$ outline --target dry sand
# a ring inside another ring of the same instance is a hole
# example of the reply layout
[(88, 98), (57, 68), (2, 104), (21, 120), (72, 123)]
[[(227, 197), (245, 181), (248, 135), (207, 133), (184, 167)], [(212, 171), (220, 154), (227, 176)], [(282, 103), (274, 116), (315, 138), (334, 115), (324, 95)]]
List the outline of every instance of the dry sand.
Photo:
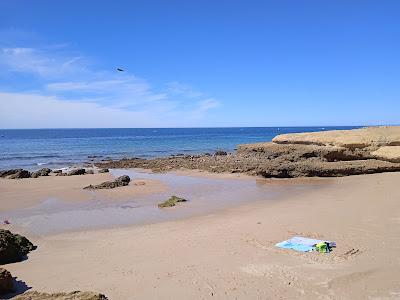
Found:
[[(5, 266), (19, 279), (24, 281), (35, 290), (50, 292), (78, 290), (90, 290), (104, 293), (111, 299), (292, 299), (400, 299), (400, 205), (399, 172), (330, 179), (332, 183), (323, 188), (293, 196), (281, 201), (259, 201), (205, 216), (170, 222), (116, 229), (62, 234), (32, 239), (40, 247), (29, 255), (29, 260)], [(337, 241), (338, 246), (331, 254), (301, 253), (278, 249), (273, 245), (294, 235), (300, 235)]]
[(131, 198), (139, 197), (166, 190), (166, 188), (160, 181), (145, 179), (134, 179), (128, 186), (116, 188), (111, 190), (84, 190), (83, 187), (90, 185), (94, 185), (114, 179), (110, 173), (104, 173), (102, 174), (94, 174), (70, 176), (47, 176), (36, 178), (30, 178), (14, 180), (15, 179), (4, 179), (0, 178), (0, 212), (24, 208), (31, 207), (49, 198), (56, 198), (60, 200), (69, 202), (86, 201), (99, 197), (114, 200), (124, 200)]

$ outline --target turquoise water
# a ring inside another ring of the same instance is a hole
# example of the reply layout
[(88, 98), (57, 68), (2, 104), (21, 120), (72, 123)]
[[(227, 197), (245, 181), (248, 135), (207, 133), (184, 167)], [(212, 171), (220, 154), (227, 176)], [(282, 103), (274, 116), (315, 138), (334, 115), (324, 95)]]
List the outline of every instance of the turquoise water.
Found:
[(238, 144), (269, 141), (276, 135), (285, 133), (306, 132), (339, 129), (351, 129), (356, 127), (248, 127), (244, 128), (167, 128), (159, 129), (153, 128), (141, 129), (137, 128), (125, 129), (40, 129), (18, 130), (0, 130), (0, 169), (15, 168), (24, 168), (34, 170), (43, 167), (63, 167), (88, 161), (88, 156), (96, 156), (95, 160), (99, 160), (110, 157), (114, 159), (126, 157), (141, 157), (145, 158), (166, 156), (179, 153), (188, 154), (211, 153), (219, 149), (233, 152)]

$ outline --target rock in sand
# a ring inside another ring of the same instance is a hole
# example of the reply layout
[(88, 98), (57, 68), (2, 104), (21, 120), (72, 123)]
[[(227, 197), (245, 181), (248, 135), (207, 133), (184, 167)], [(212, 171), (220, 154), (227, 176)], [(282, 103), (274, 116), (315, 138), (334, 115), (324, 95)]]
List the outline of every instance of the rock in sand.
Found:
[(36, 178), (42, 176), (48, 176), (52, 171), (51, 169), (47, 168), (43, 168), (37, 171), (32, 173), (31, 176), (32, 178)]
[(110, 189), (129, 185), (130, 179), (130, 177), (126, 175), (124, 175), (117, 178), (113, 181), (107, 181), (97, 185), (90, 185), (83, 188), (85, 189)]
[(183, 198), (178, 197), (174, 195), (167, 200), (159, 204), (158, 205), (159, 208), (163, 208), (172, 207), (176, 205), (177, 203), (182, 202), (187, 202), (187, 200)]
[(14, 281), (12, 276), (10, 272), (3, 268), (0, 268), (0, 295), (2, 295), (10, 293), (14, 291)]
[(31, 177), (31, 173), (29, 171), (25, 170), (21, 170), (17, 172), (7, 177), (7, 178), (12, 179), (16, 179), (29, 178)]
[(11, 263), (21, 261), (24, 257), (26, 255), (31, 251), (37, 248), (25, 237), (18, 234), (13, 234), (8, 230), (0, 229), (0, 264)]
[(67, 175), (69, 176), (80, 175), (84, 175), (85, 173), (85, 169), (79, 168), (81, 169), (74, 169), (68, 172)]
[(75, 291), (67, 293), (64, 292), (60, 293), (55, 293), (51, 294), (47, 293), (42, 293), (35, 291), (28, 291), (12, 299), (19, 300), (107, 300), (108, 298), (104, 295), (99, 293), (89, 292)]

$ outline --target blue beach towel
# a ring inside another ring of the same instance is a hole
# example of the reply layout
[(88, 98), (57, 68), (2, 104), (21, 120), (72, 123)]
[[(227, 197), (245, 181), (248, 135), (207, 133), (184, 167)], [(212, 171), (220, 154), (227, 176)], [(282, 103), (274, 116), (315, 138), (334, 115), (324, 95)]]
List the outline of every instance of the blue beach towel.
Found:
[(297, 236), (282, 242), (276, 244), (277, 247), (287, 249), (292, 249), (296, 251), (303, 252), (309, 252), (315, 250), (315, 245), (322, 242), (326, 242), (327, 243), (333, 247), (335, 246), (335, 242), (326, 241), (301, 237)]

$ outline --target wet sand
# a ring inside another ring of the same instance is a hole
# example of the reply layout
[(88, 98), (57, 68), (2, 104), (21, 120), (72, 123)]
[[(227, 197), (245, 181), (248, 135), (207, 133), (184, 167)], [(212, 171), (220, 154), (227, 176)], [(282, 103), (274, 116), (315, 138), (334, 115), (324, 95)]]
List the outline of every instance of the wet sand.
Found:
[(113, 180), (114, 176), (110, 173), (104, 173), (102, 174), (93, 174), (70, 176), (47, 176), (36, 178), (29, 178), (14, 180), (0, 178), (0, 189), (1, 199), (0, 212), (32, 207), (48, 199), (58, 199), (64, 202), (79, 202), (93, 200), (95, 197), (114, 200), (124, 200), (134, 197), (139, 197), (163, 191), (167, 188), (159, 182), (154, 180), (137, 178), (128, 186), (110, 190), (97, 190), (94, 192), (90, 190), (82, 190), (85, 186), (98, 184), (106, 181)]
[[(371, 298), (398, 299), (400, 295), (400, 260), (398, 256), (400, 249), (400, 222), (399, 191), (400, 173), (378, 174), (329, 179), (329, 183), (317, 181), (298, 190), (293, 188), (290, 193), (272, 199), (241, 202), (233, 207), (216, 210), (205, 215), (149, 224), (48, 235), (27, 235), (40, 247), (23, 262), (5, 266), (17, 277), (35, 290), (51, 292), (55, 291), (90, 290), (104, 293), (111, 299), (291, 299), (362, 299)], [(300, 235), (336, 241), (337, 247), (331, 254), (301, 253), (278, 249), (273, 245), (294, 235)], [(270, 187), (276, 186), (289, 188), (297, 184), (279, 184), (263, 181), (255, 186), (267, 195)], [(230, 188), (248, 179), (224, 179), (234, 183)]]
[[(10, 180), (4, 179), (0, 181), (0, 191), (4, 191), (2, 201), (4, 207), (0, 208), (0, 220), (8, 220), (11, 224), (9, 228), (25, 234), (44, 235), (73, 231), (88, 230), (154, 223), (181, 219), (215, 212), (253, 201), (275, 201), (291, 195), (323, 187), (329, 184), (329, 179), (315, 179), (277, 180), (273, 181), (241, 174), (213, 174), (195, 171), (180, 171), (164, 173), (152, 173), (147, 170), (133, 169), (113, 169), (109, 174), (52, 177), (41, 177), (34, 179)], [(109, 180), (122, 175), (129, 175), (132, 180), (129, 186), (106, 190), (84, 190), (83, 187), (89, 184), (95, 184), (105, 180)], [(159, 209), (158, 204), (168, 199), (172, 195), (177, 195), (189, 201), (168, 209)]]

